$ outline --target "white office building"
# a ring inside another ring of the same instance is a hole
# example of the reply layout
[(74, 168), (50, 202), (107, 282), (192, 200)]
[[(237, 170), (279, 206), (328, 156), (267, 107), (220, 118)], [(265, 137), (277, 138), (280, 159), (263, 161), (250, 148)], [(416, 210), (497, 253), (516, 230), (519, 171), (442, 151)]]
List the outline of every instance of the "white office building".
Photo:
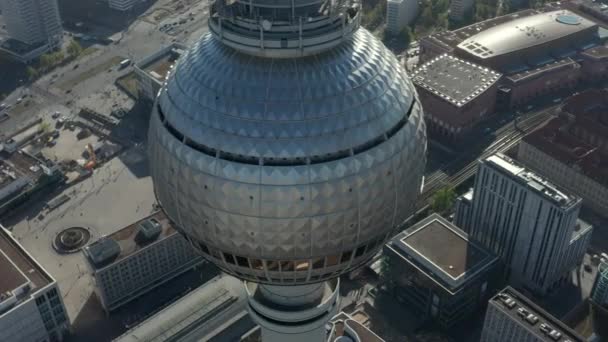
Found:
[(163, 212), (158, 212), (130, 225), (89, 245), (83, 249), (87, 263), (95, 281), (95, 292), (104, 309), (108, 313), (164, 283), (202, 263), (203, 259), (175, 229)]
[(457, 21), (463, 20), (466, 15), (472, 11), (473, 3), (474, 5), (474, 0), (451, 0), (449, 10), (449, 15), (450, 19)]
[(582, 342), (587, 341), (559, 320), (545, 311), (513, 288), (507, 287), (489, 300), (480, 342)]
[(10, 38), (8, 41), (3, 42), (1, 48), (16, 58), (25, 61), (38, 57), (43, 53), (61, 46), (63, 33), (57, 0), (0, 0), (0, 5), (6, 25), (6, 29)]
[(7, 230), (0, 226), (0, 341), (54, 342), (62, 341), (71, 328), (62, 298), (56, 281), (19, 243)]
[(137, 0), (108, 0), (109, 7), (120, 11), (127, 11), (131, 9), (137, 2)]
[(386, 28), (388, 32), (394, 33), (398, 33), (406, 26), (412, 23), (418, 14), (419, 8), (418, 0), (387, 0)]
[[(582, 200), (573, 194), (566, 193), (538, 175), (528, 170), (513, 160), (501, 154), (497, 154), (480, 161), (475, 181), (470, 217), (470, 222), (459, 222), (472, 239), (476, 240), (499, 256), (506, 265), (510, 280), (516, 285), (542, 295), (567, 279), (571, 271), (580, 265), (590, 239), (592, 227), (578, 218)], [(467, 217), (457, 212), (455, 217)]]

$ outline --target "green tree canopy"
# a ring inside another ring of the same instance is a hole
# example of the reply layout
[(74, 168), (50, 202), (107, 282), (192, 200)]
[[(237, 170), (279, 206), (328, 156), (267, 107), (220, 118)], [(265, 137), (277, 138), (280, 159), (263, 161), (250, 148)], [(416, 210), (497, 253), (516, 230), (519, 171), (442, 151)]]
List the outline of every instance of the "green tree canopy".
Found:
[(449, 187), (444, 187), (436, 192), (433, 196), (432, 200), (431, 205), (432, 210), (438, 213), (443, 214), (449, 211), (452, 207), (456, 198), (456, 194), (453, 188)]

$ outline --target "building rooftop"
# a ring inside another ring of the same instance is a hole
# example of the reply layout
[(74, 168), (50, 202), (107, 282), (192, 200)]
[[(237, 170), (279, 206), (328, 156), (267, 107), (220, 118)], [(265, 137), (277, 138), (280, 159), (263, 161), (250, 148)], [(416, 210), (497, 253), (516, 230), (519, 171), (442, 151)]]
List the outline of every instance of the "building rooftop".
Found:
[(517, 72), (517, 71), (507, 76), (506, 78), (513, 83), (529, 81), (530, 80), (539, 77), (548, 72), (553, 72), (559, 69), (571, 68), (572, 69), (581, 67), (580, 65), (571, 58), (567, 57), (562, 59), (552, 61), (545, 64), (541, 63), (542, 65), (536, 68), (529, 68), (527, 67), (521, 71)]
[(239, 335), (246, 332), (255, 326), (246, 310), (246, 294), (241, 281), (229, 276), (218, 276), (189, 293), (135, 326), (125, 333), (114, 340), (116, 342), (128, 342), (143, 341), (152, 342), (172, 340), (188, 337), (187, 340), (216, 341), (239, 340), (240, 335), (230, 339), (221, 339), (222, 331), (233, 330)]
[(425, 63), (414, 71), (411, 76), (414, 83), (448, 102), (460, 108), (483, 93), (500, 79), (501, 75), (497, 72), (447, 54), (443, 54)]
[(155, 54), (137, 63), (137, 67), (143, 70), (154, 79), (159, 82), (163, 82), (176, 61), (185, 51), (185, 46), (175, 43), (161, 50)]
[(26, 295), (34, 292), (54, 282), (53, 278), (34, 260), (12, 236), (10, 232), (0, 225), (0, 312), (12, 306), (6, 303), (15, 304)]
[(458, 48), (481, 59), (484, 59), (525, 49), (553, 41), (585, 30), (597, 28), (597, 24), (566, 10), (559, 10), (521, 17), (483, 30), (458, 44)]
[(386, 246), (393, 251), (402, 256), (405, 261), (411, 264), (448, 291), (456, 292), (470, 279), (474, 278), (482, 271), (495, 264), (498, 258), (468, 239), (468, 235), (449, 221), (437, 214), (433, 214), (418, 223), (411, 228), (393, 238)]
[(581, 93), (570, 97), (564, 104), (562, 111), (570, 115), (576, 128), (587, 134), (595, 135), (598, 140), (602, 140), (604, 143), (608, 143), (608, 90), (602, 89), (591, 89)]
[(380, 337), (357, 320), (358, 317), (366, 318), (365, 313), (361, 311), (355, 311), (350, 315), (344, 312), (341, 312), (335, 316), (329, 321), (332, 326), (329, 336), (329, 341), (334, 342), (345, 342), (349, 341), (356, 342), (384, 342), (385, 340)]
[(554, 118), (538, 129), (530, 133), (523, 138), (523, 141), (555, 159), (575, 169), (603, 185), (608, 186), (608, 156), (604, 155), (600, 149), (582, 140), (569, 132), (566, 128), (569, 122), (563, 118)]
[(16, 39), (8, 38), (0, 43), (0, 48), (11, 52), (18, 55), (25, 55), (35, 50), (40, 48), (45, 45), (45, 41), (38, 44), (34, 45), (27, 44)]
[(485, 158), (485, 163), (499, 169), (504, 173), (511, 175), (511, 177), (534, 192), (542, 196), (551, 201), (556, 205), (560, 207), (569, 207), (581, 201), (580, 197), (573, 194), (568, 194), (552, 183), (526, 168), (518, 162), (500, 153)]
[[(176, 233), (176, 231), (162, 210), (155, 213), (109, 235), (103, 237), (85, 247), (83, 251), (87, 259), (95, 269), (101, 269), (128, 257), (145, 248), (153, 243), (164, 239)], [(161, 229), (151, 228), (146, 227), (149, 225), (156, 226)], [(149, 235), (150, 230), (155, 230), (154, 234)]]
[(453, 31), (443, 31), (432, 34), (422, 39), (431, 41), (432, 43), (445, 47), (443, 48), (454, 49), (463, 41), (483, 31), (507, 22), (534, 15), (542, 12), (530, 9), (521, 11), (493, 18), (466, 26)]
[(582, 342), (586, 341), (573, 330), (556, 318), (551, 315), (511, 287), (507, 287), (490, 299), (490, 303), (507, 315), (519, 323), (526, 329), (535, 335), (540, 341), (555, 342)]
[(600, 45), (586, 50), (581, 53), (583, 55), (598, 59), (600, 58), (604, 58), (608, 57), (608, 46), (604, 45)]

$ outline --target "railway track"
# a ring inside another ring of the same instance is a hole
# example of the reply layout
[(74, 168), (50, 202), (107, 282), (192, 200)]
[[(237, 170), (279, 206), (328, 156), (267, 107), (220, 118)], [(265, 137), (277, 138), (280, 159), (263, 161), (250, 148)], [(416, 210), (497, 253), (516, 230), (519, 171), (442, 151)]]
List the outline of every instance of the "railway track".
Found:
[[(417, 205), (417, 212), (428, 209), (429, 202), (436, 190), (448, 185), (454, 187), (461, 185), (475, 174), (477, 166), (477, 160), (484, 158), (496, 153), (502, 152), (506, 152), (514, 146), (528, 133), (550, 118), (553, 107), (540, 112), (534, 113), (522, 119), (515, 125), (508, 125), (498, 130), (499, 137), (486, 148), (479, 156), (451, 175), (446, 172), (449, 167), (444, 167), (432, 173), (425, 181), (425, 185), (424, 190), (419, 199)], [(460, 162), (467, 157), (463, 157), (450, 164), (451, 165)]]

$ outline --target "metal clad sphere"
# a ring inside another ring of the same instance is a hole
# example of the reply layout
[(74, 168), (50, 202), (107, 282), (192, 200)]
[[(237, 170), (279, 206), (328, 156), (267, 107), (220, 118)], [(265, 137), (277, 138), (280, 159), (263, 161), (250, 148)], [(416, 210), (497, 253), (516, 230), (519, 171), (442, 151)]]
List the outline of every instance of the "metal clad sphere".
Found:
[(241, 278), (264, 283), (303, 284), (335, 277), (364, 263), (379, 249), (395, 227), (411, 214), (421, 185), (425, 162), (426, 136), (422, 113), (414, 87), (392, 53), (367, 31), (361, 28), (348, 41), (329, 51), (315, 56), (291, 59), (273, 59), (244, 55), (223, 45), (209, 35), (205, 36), (178, 61), (159, 96), (152, 115), (149, 138), (151, 167), (157, 199), (169, 217), (176, 222), (183, 234), (210, 260), (226, 271)]

